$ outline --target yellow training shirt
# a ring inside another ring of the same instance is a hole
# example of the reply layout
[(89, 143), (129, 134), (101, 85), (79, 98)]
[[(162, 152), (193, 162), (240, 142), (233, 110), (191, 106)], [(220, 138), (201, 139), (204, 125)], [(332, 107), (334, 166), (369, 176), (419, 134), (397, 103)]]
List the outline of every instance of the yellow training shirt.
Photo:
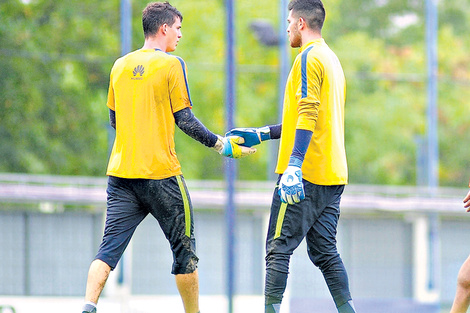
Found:
[(344, 74), (339, 60), (323, 39), (317, 39), (302, 46), (299, 53), (294, 62), (286, 84), (283, 107), (282, 128), (276, 173), (281, 174), (286, 170), (294, 145), (296, 129), (311, 130), (313, 134), (302, 167), (303, 178), (312, 183), (320, 185), (338, 185), (347, 184), (348, 178), (346, 156), (344, 144), (344, 113), (346, 86)]
[(107, 105), (111, 109), (115, 111), (116, 119), (116, 135), (107, 170), (107, 175), (128, 178), (161, 179), (182, 174), (181, 167), (176, 155), (174, 140), (175, 123), (173, 113), (191, 106), (189, 91), (186, 76), (186, 65), (182, 59), (168, 54), (159, 50), (145, 50), (141, 49), (130, 53), (117, 60), (111, 71)]

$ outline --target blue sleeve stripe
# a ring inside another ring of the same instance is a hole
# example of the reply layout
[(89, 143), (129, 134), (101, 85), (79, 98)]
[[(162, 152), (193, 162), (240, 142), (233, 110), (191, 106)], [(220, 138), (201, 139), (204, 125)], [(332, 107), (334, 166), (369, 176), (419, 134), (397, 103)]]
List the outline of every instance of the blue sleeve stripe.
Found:
[(306, 98), (308, 94), (307, 77), (307, 58), (309, 51), (314, 47), (313, 45), (309, 47), (302, 53), (301, 60), (301, 74), (302, 84), (301, 88), (302, 94), (302, 98)]
[(182, 67), (185, 81), (188, 97), (191, 105), (192, 107), (192, 103), (190, 95), (188, 82), (187, 80), (186, 69), (185, 64), (183, 59), (177, 56), (175, 56), (180, 62)]

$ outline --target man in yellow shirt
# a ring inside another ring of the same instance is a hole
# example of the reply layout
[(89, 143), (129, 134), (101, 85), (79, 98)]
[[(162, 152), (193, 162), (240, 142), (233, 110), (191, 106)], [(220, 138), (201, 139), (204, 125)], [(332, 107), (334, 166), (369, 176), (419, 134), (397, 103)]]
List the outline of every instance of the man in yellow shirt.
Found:
[(186, 74), (187, 70), (183, 59), (166, 53), (174, 51), (181, 37), (182, 14), (167, 2), (163, 3), (154, 2), (147, 5), (142, 14), (142, 18), (145, 40), (143, 48), (126, 55), (116, 61), (111, 71), (107, 105), (109, 109), (111, 125), (116, 129), (116, 136), (108, 165), (107, 212), (104, 234), (99, 250), (89, 269), (83, 313), (96, 312), (96, 306), (109, 274), (116, 266), (138, 225), (149, 214), (156, 218), (170, 244), (174, 259), (172, 270), (186, 313), (199, 313), (198, 299), (199, 295), (197, 266), (198, 260), (195, 250), (195, 240), (193, 232), (193, 209), (175, 150), (174, 136), (175, 124), (188, 135), (225, 156), (236, 158), (255, 152), (252, 148), (237, 146), (242, 142), (240, 137), (223, 138), (210, 132), (191, 112), (191, 103)]
[(264, 140), (280, 138), (280, 143), (276, 173), (280, 174), (272, 202), (269, 226), (266, 243), (265, 313), (279, 313), (282, 299), (286, 287), (290, 257), (302, 240), (306, 238), (309, 258), (321, 270), (339, 313), (355, 313), (350, 293), (347, 273), (336, 247), (336, 232), (340, 211), (340, 199), (348, 178), (346, 156), (344, 145), (344, 113), (346, 86), (344, 74), (338, 58), (325, 42), (321, 34), (325, 13), (321, 0), (293, 0), (289, 3), (288, 32), (290, 45), (295, 48), (300, 47), (300, 52), (294, 62), (285, 87), (282, 124), (257, 128), (233, 129), (225, 135), (244, 136), (246, 147), (258, 144)]

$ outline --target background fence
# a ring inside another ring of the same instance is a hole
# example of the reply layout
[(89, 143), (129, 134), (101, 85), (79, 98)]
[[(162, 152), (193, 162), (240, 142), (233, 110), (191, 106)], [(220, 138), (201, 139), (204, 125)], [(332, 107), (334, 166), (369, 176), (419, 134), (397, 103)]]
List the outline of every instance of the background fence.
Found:
[[(342, 214), (338, 231), (339, 249), (349, 273), (351, 290), (359, 309), (362, 305), (363, 312), (387, 312), (395, 305), (408, 308), (401, 311), (395, 307), (391, 312), (410, 312), (409, 307), (433, 308), (422, 312), (435, 312), (435, 308), (448, 306), (453, 298), (458, 270), (470, 251), (467, 243), (470, 233), (469, 217), (465, 214), (461, 201), (467, 190), (442, 188), (432, 191), (433, 197), (429, 197), (429, 190), (410, 187), (365, 186), (351, 185), (346, 188), (342, 203)], [(83, 297), (88, 267), (100, 242), (104, 220), (106, 180), (81, 177), (55, 177), (12, 175), (0, 175), (0, 197), (3, 202), (0, 214), (0, 295), (18, 297)], [(262, 299), (264, 275), (264, 242), (273, 182), (238, 182), (235, 200), (237, 206), (235, 291), (237, 295), (256, 296)], [(127, 297), (152, 296), (177, 296), (173, 277), (170, 273), (172, 258), (168, 244), (154, 219), (147, 218), (137, 230), (123, 260), (105, 289), (104, 298), (114, 296), (117, 289), (125, 287)], [(226, 279), (224, 206), (225, 200), (224, 183), (211, 181), (188, 181), (188, 187), (194, 204), (201, 296), (224, 296)], [(315, 305), (319, 312), (333, 312), (334, 308), (321, 274), (309, 261), (304, 242), (292, 256), (288, 289), (288, 296), (293, 311), (302, 313), (302, 307)], [(439, 260), (430, 260), (429, 222), (437, 215), (439, 225)], [(439, 294), (437, 298), (428, 293), (429, 273), (436, 265), (439, 270)]]

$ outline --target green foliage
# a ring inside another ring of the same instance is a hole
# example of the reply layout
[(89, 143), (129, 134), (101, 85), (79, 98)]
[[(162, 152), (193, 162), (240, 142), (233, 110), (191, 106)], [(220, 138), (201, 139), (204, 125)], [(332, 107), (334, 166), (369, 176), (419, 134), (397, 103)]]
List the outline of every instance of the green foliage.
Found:
[(106, 112), (101, 108), (106, 96), (107, 83), (105, 78), (109, 69), (109, 63), (116, 54), (117, 39), (111, 36), (112, 26), (117, 20), (107, 13), (111, 8), (107, 2), (77, 1), (60, 2), (54, 1), (33, 1), (29, 4), (24, 4), (18, 0), (0, 3), (1, 20), (0, 35), (0, 69), (1, 73), (0, 96), (0, 133), (2, 137), (0, 145), (0, 171), (36, 173), (96, 175), (103, 173), (106, 162)]
[[(105, 105), (110, 70), (114, 61), (120, 54), (119, 0), (89, 1), (14, 0), (0, 2), (0, 153), (0, 171), (9, 172), (91, 175), (104, 175), (108, 153), (108, 111)], [(424, 2), (403, 0), (324, 0), (327, 13), (323, 36), (340, 58), (348, 83), (346, 118), (346, 144), (351, 183), (415, 185), (417, 176), (418, 139), (426, 136), (427, 79), (425, 43)], [(467, 183), (470, 146), (465, 144), (470, 132), (470, 119), (467, 100), (470, 96), (470, 37), (466, 35), (470, 25), (470, 3), (466, 0), (444, 0), (439, 3), (439, 119), (440, 185), (461, 186)], [(225, 104), (225, 15), (224, 0), (193, 1), (173, 0), (173, 4), (183, 13), (183, 37), (175, 53), (186, 60), (194, 114), (213, 132), (223, 134), (227, 131)], [(265, 19), (278, 29), (280, 9), (269, 0), (249, 1), (235, 1), (236, 15), (236, 49), (237, 71), (235, 123), (237, 127), (261, 126), (278, 123), (279, 81), (279, 53), (277, 47), (267, 47), (258, 41), (249, 25), (255, 19)], [(176, 134), (176, 149), (186, 177), (190, 179), (222, 179), (224, 159), (216, 153), (196, 142), (178, 130)], [(263, 143), (256, 154), (238, 161), (239, 179), (263, 180), (267, 178), (276, 154), (275, 143)], [(132, 4), (132, 49), (139, 49), (143, 43), (141, 12), (148, 1), (134, 0)], [(297, 50), (291, 48), (291, 57), (295, 57)]]

